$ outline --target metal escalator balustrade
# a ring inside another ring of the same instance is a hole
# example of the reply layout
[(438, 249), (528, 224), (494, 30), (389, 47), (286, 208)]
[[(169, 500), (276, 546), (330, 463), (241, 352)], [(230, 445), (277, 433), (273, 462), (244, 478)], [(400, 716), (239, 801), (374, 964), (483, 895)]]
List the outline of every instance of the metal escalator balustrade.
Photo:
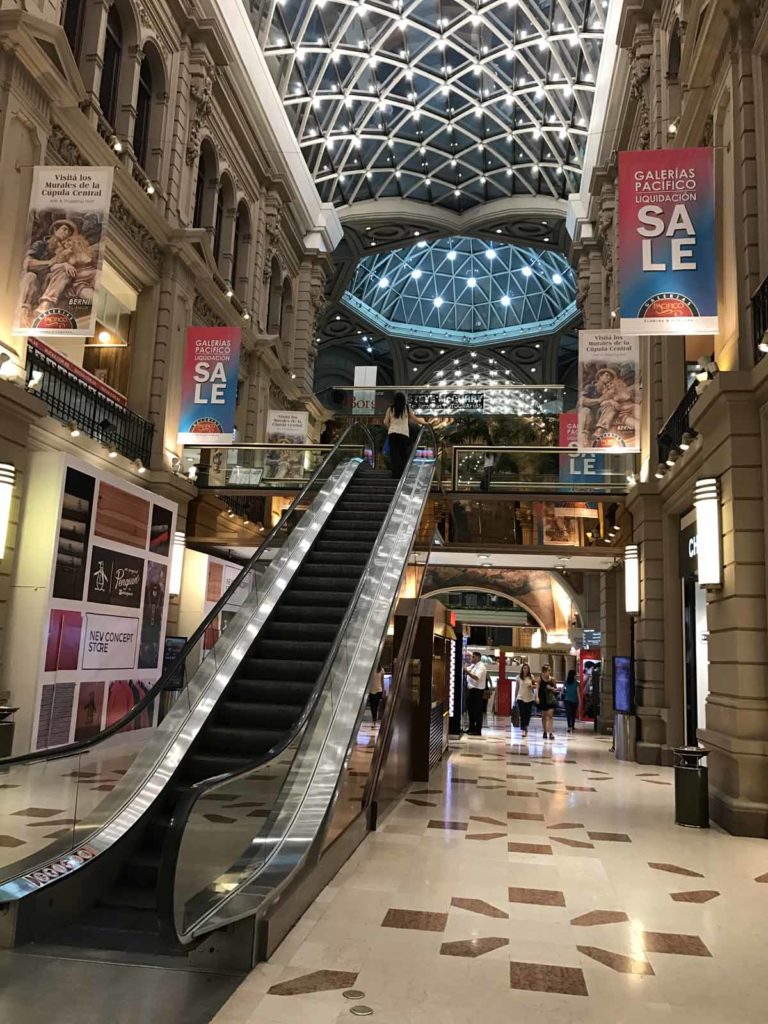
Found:
[[(351, 426), (249, 562), (190, 639), (177, 660), (128, 715), (87, 742), (2, 760), (0, 770), (5, 788), (3, 803), (23, 795), (28, 804), (40, 804), (39, 794), (53, 795), (61, 814), (68, 816), (63, 828), (33, 850), (17, 851), (0, 861), (0, 902), (13, 902), (34, 893), (64, 875), (70, 875), (122, 838), (155, 800), (193, 742), (237, 664), (246, 651), (324, 525), (334, 505), (361, 463), (373, 452), (373, 442), (365, 427)], [(239, 610), (210, 652), (202, 651), (204, 636), (220, 611), (238, 592), (243, 599)], [(266, 571), (260, 558), (283, 539), (283, 546)], [(311, 503), (306, 515), (287, 533), (303, 504)], [(158, 718), (163, 718), (154, 730), (140, 727)]]
[[(344, 586), (333, 607), (348, 604), (322, 671), (299, 719), (285, 732), (282, 742), (245, 772), (193, 786), (178, 805), (168, 833), (160, 872), (161, 926), (165, 940), (183, 950), (206, 934), (246, 917), (265, 914), (290, 883), (295, 872), (319, 854), (348, 751), (359, 723), (372, 675), (431, 484), (435, 461), (435, 445), (423, 445), (432, 428), (423, 428), (397, 492), (374, 538), (372, 502), (352, 486), (345, 494), (316, 551), (309, 557), (307, 568), (322, 573), (336, 558), (340, 575), (326, 577), (328, 588), (316, 593), (326, 596)], [(351, 598), (344, 580), (354, 580)], [(368, 514), (367, 526), (361, 526), (361, 514)]]

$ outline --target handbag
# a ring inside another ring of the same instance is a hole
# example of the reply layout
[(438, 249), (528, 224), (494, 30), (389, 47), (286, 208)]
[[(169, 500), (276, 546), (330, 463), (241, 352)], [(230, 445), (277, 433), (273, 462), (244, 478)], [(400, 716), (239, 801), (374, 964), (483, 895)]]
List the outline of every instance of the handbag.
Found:
[(511, 709), (511, 723), (513, 727), (517, 728), (520, 724), (520, 711), (516, 702)]
[(389, 436), (387, 433), (382, 449), (382, 454), (388, 457), (390, 454), (390, 443)]

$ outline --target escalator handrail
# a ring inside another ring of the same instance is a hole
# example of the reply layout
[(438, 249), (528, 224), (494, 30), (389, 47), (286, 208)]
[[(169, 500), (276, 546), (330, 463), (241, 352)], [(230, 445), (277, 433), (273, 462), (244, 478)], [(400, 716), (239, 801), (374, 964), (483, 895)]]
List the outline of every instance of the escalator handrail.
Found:
[[(318, 702), (339, 649), (345, 632), (354, 613), (371, 561), (377, 554), (376, 542), (363, 571), (317, 681), (302, 713), (286, 735), (267, 751), (262, 754), (247, 768), (221, 774), (195, 783), (186, 790), (174, 808), (162, 850), (157, 885), (157, 906), (161, 938), (176, 949), (188, 949), (190, 945), (181, 941), (175, 927), (174, 902), (176, 870), (183, 837), (192, 811), (199, 799), (213, 789), (251, 774), (279, 756), (296, 738), (304, 728)], [(387, 528), (402, 493), (408, 471), (415, 461), (423, 434), (427, 431), (435, 442), (434, 430), (430, 424), (424, 424), (420, 429), (387, 514), (380, 529), (380, 534)], [(433, 465), (436, 465), (436, 449), (433, 444)]]
[(375, 445), (372, 435), (366, 426), (356, 423), (348, 427), (325, 459), (264, 539), (255, 552), (187, 641), (177, 657), (137, 704), (117, 721), (89, 739), (0, 759), (0, 771), (18, 764), (29, 764), (41, 761), (53, 760), (85, 752), (123, 730), (127, 724), (140, 715), (171, 683), (175, 683), (180, 670), (183, 674), (186, 659), (259, 561), (289, 517), (299, 506), (313, 486), (327, 464), (345, 444), (348, 435), (356, 430), (364, 432), (364, 444), (369, 445), (375, 465)]

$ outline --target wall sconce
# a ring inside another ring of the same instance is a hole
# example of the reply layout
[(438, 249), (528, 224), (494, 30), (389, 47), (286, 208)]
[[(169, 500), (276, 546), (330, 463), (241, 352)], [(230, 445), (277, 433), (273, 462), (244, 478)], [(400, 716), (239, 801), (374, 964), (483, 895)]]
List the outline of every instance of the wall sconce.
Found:
[(722, 582), (721, 527), (719, 483), (716, 478), (706, 478), (696, 482), (694, 490), (694, 504), (696, 511), (696, 520), (698, 559), (698, 584), (707, 587), (720, 586)]
[(174, 537), (171, 555), (171, 561), (169, 581), (169, 595), (179, 596), (181, 588), (182, 573), (185, 551), (185, 534), (182, 532), (175, 532)]
[(639, 564), (639, 550), (638, 545), (628, 545), (625, 549), (625, 609), (627, 614), (635, 615), (640, 613), (640, 587)]
[(16, 472), (15, 467), (9, 463), (0, 463), (0, 561), (4, 556), (7, 537)]

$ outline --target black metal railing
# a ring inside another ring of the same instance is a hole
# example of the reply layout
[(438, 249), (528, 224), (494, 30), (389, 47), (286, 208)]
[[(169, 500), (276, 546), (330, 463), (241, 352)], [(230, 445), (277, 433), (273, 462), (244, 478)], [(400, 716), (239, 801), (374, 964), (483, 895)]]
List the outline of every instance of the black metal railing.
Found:
[(69, 368), (39, 348), (30, 340), (27, 351), (26, 374), (26, 387), (45, 403), (51, 416), (79, 430), (113, 450), (132, 460), (139, 460), (148, 466), (151, 459), (154, 425), (107, 395), (78, 374), (76, 367)]
[(766, 334), (768, 330), (768, 276), (753, 294), (751, 301), (753, 330), (753, 346), (755, 363), (757, 363), (765, 356), (766, 350), (760, 347), (768, 341)]
[(696, 381), (688, 389), (680, 403), (659, 432), (657, 440), (659, 464), (665, 464), (672, 450), (680, 449), (681, 443), (685, 434), (694, 434), (690, 425), (690, 413), (699, 398), (696, 388)]

